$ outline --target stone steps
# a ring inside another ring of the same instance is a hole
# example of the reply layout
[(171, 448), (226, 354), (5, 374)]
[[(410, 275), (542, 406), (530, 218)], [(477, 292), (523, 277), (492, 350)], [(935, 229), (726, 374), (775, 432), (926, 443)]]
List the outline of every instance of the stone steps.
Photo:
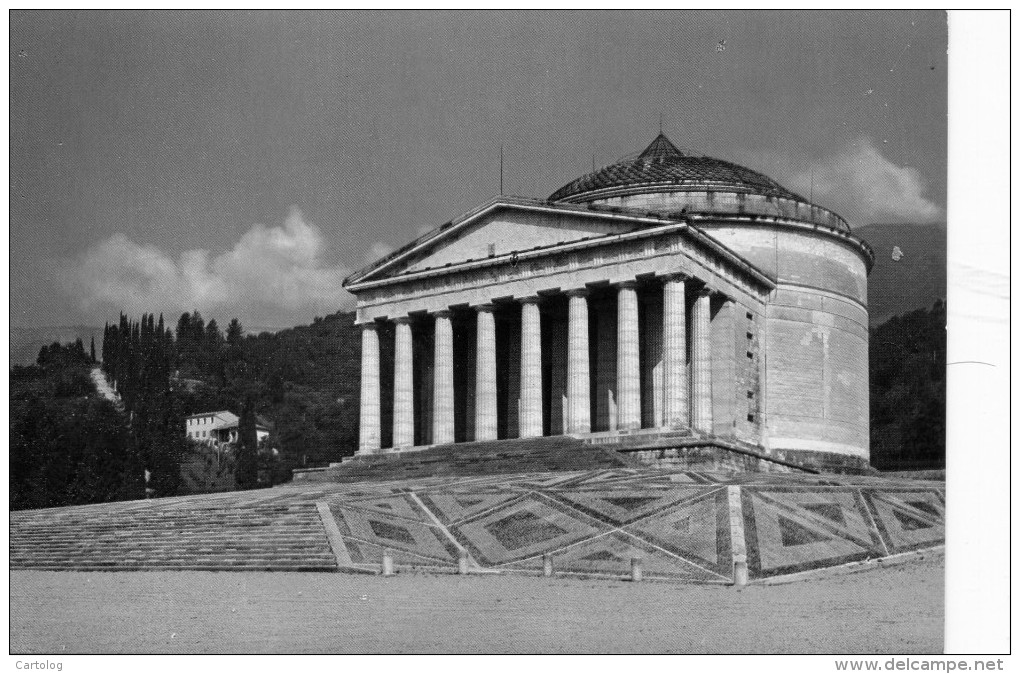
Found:
[(592, 446), (568, 435), (527, 439), (515, 439), (440, 445), (421, 450), (355, 457), (325, 471), (307, 474), (305, 479), (334, 482), (383, 481), (430, 477), (575, 471), (627, 467), (634, 467), (640, 465), (610, 449)]
[(9, 562), (12, 569), (87, 570), (211, 570), (305, 571), (336, 570), (336, 562), (314, 503), (237, 507), (175, 508), (172, 501), (153, 500), (138, 508), (134, 504), (118, 511), (109, 504), (62, 509), (16, 512), (11, 514), (9, 537)]

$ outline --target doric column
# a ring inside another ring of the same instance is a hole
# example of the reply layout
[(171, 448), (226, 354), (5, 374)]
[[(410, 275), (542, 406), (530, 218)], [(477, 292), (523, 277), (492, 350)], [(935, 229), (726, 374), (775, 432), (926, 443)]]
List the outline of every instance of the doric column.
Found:
[(617, 382), (618, 404), (618, 430), (639, 429), (641, 424), (640, 378), (639, 361), (639, 335), (637, 289), (635, 282), (625, 282), (617, 286)]
[(567, 377), (567, 433), (591, 433), (590, 377), (589, 342), (588, 294), (586, 290), (574, 290), (568, 292)]
[(682, 428), (690, 425), (688, 405), (687, 359), (686, 350), (686, 302), (684, 276), (674, 276), (666, 279), (664, 286), (663, 325), (663, 350), (664, 426), (671, 428)]
[(541, 337), (541, 321), (537, 297), (528, 297), (521, 300), (522, 319), (521, 324), (521, 369), (519, 437), (523, 438), (543, 436), (543, 428)]
[(381, 386), (379, 336), (375, 323), (369, 323), (362, 326), (361, 373), (359, 454), (370, 454), (379, 452), (381, 444), (381, 419), (380, 392)]
[(708, 433), (712, 432), (712, 387), (711, 364), (710, 313), (710, 291), (706, 288), (700, 291), (694, 303), (692, 314), (691, 410), (693, 427), (697, 430)]
[(395, 351), (393, 396), (394, 400), (393, 419), (393, 448), (406, 448), (414, 445), (413, 379), (413, 350), (410, 317), (395, 318)]
[(453, 335), (450, 311), (441, 311), (435, 314), (433, 392), (433, 415), (432, 444), (446, 444), (454, 442), (454, 396), (453, 373)]
[(476, 358), (475, 417), (475, 441), (497, 440), (497, 390), (496, 367), (496, 339), (494, 309), (492, 305), (481, 305), (476, 308), (477, 325), (476, 336)]

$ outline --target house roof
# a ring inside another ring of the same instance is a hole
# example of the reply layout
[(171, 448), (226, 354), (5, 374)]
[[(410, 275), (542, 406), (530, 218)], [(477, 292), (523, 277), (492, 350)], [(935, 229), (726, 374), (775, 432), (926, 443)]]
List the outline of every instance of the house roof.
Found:
[[(207, 412), (191, 415), (186, 419), (213, 416), (215, 421), (209, 426), (208, 430), (212, 431), (229, 429), (238, 427), (240, 418), (232, 412), (223, 410), (225, 411)], [(256, 428), (264, 430), (269, 430), (272, 425), (260, 416), (256, 415)]]
[[(236, 420), (232, 422), (219, 424), (215, 424), (210, 430), (228, 430), (240, 427), (239, 426), (239, 421)], [(260, 421), (256, 421), (256, 429), (261, 430), (269, 431), (270, 429), (268, 425)]]
[(222, 419), (238, 419), (238, 417), (231, 412), (226, 410), (222, 410), (218, 411), (209, 411), (193, 414), (187, 417), (187, 419), (191, 419), (211, 416)]

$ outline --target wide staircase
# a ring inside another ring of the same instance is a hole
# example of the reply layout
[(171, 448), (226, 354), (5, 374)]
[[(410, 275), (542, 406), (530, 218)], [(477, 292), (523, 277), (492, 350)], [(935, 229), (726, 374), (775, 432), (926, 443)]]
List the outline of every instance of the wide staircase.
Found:
[(643, 467), (643, 465), (609, 448), (593, 446), (567, 435), (525, 439), (517, 439), (437, 445), (424, 450), (386, 454), (357, 456), (322, 472), (306, 474), (306, 479), (317, 481), (343, 482), (401, 480), (410, 478), (576, 471), (628, 467)]
[(10, 514), (10, 569), (87, 570), (335, 570), (336, 564), (315, 505), (311, 503), (263, 504), (242, 508), (213, 501), (194, 508), (161, 500), (16, 512)]

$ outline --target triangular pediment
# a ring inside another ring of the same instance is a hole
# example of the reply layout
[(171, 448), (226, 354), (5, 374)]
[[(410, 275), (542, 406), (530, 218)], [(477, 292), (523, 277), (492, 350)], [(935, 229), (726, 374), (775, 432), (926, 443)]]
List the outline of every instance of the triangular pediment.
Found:
[(566, 207), (538, 202), (519, 202), (501, 199), (490, 203), (463, 217), (428, 233), (408, 245), (349, 278), (348, 283), (358, 284), (433, 269), (437, 269), (560, 245), (627, 233), (646, 227), (664, 224), (670, 221), (659, 218), (627, 214), (616, 211), (602, 211), (573, 206)]
[(416, 272), (517, 252), (556, 245), (586, 239), (631, 231), (636, 227), (631, 223), (622, 224), (616, 222), (582, 217), (572, 214), (563, 215), (531, 212), (504, 209), (490, 214), (472, 223), (452, 236), (436, 242), (434, 246), (399, 266), (399, 272)]

